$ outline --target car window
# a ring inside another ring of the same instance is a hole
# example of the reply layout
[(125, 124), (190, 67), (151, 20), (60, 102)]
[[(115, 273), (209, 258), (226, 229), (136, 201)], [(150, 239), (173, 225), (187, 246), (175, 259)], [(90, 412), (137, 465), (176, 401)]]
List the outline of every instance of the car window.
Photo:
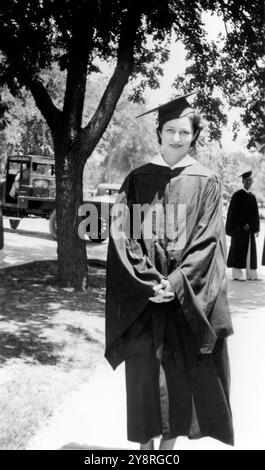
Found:
[(9, 174), (11, 174), (16, 175), (21, 169), (21, 162), (14, 161), (10, 160), (9, 163)]
[(49, 176), (53, 176), (54, 174), (54, 165), (50, 164), (37, 163), (33, 163), (32, 168), (32, 172), (35, 174)]

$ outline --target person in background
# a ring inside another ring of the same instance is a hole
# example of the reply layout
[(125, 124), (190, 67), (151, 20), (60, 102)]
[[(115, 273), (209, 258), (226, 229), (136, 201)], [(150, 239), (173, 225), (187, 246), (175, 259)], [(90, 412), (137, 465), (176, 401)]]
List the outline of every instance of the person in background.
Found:
[(255, 237), (258, 236), (260, 228), (258, 207), (256, 198), (250, 190), (253, 183), (252, 170), (241, 173), (243, 188), (235, 192), (232, 196), (228, 210), (226, 224), (226, 232), (231, 238), (231, 242), (227, 262), (227, 266), (232, 268), (232, 280), (245, 281), (242, 269), (246, 269), (246, 280), (254, 281), (258, 280), (257, 269), (257, 261), (256, 242)]
[(9, 193), (9, 194), (12, 198), (16, 198), (19, 192), (19, 189), (20, 185), (24, 185), (29, 183), (30, 169), (30, 165), (28, 162), (25, 167), (20, 171), (18, 171), (15, 177), (14, 182)]
[[(129, 440), (140, 443), (140, 450), (154, 449), (154, 438), (160, 436), (160, 449), (173, 449), (177, 436), (187, 436), (192, 439), (208, 436), (233, 445), (233, 426), (229, 398), (230, 376), (226, 339), (233, 332), (227, 298), (225, 271), (225, 235), (222, 217), (221, 186), (218, 178), (189, 155), (202, 129), (201, 118), (188, 102), (188, 95), (184, 95), (149, 112), (158, 111), (158, 126), (157, 130), (160, 152), (148, 163), (132, 171), (123, 182), (112, 218), (107, 260), (106, 305), (106, 358), (114, 369), (125, 360), (127, 403), (127, 427)], [(137, 210), (148, 209), (143, 219)]]

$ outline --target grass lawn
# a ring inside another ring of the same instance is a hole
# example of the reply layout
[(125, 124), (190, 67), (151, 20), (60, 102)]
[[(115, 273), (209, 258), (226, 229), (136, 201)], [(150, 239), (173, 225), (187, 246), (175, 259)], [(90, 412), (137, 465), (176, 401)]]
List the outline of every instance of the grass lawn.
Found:
[(56, 261), (38, 261), (0, 270), (0, 449), (25, 449), (28, 441), (51, 415), (66, 394), (76, 388), (83, 382), (88, 380), (98, 364), (104, 361), (104, 322), (105, 268), (89, 267), (90, 288), (87, 293), (73, 291), (72, 289), (60, 288), (56, 285)]

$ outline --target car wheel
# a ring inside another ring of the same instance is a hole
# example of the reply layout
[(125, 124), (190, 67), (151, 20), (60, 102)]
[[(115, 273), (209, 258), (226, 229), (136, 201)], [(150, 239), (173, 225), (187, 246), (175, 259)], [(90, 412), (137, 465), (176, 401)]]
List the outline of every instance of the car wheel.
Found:
[(20, 222), (20, 219), (9, 219), (9, 223), (11, 228), (15, 230), (19, 226)]
[(50, 216), (49, 221), (49, 227), (50, 233), (53, 239), (56, 240), (57, 240), (57, 225), (56, 214), (56, 210), (54, 209)]

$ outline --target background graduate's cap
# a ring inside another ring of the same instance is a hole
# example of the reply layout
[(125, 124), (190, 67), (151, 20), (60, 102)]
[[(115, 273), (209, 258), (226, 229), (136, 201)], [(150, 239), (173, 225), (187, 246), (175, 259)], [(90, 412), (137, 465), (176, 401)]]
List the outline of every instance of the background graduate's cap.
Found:
[(250, 176), (252, 176), (252, 170), (246, 170), (238, 176), (242, 177), (242, 179), (246, 178)]
[(158, 106), (139, 115), (135, 117), (138, 118), (153, 112), (158, 112), (158, 116), (159, 126), (162, 127), (164, 123), (169, 120), (179, 118), (194, 113), (194, 109), (191, 106), (187, 99), (189, 96), (199, 93), (196, 91), (180, 96), (179, 96), (172, 100), (162, 105)]

